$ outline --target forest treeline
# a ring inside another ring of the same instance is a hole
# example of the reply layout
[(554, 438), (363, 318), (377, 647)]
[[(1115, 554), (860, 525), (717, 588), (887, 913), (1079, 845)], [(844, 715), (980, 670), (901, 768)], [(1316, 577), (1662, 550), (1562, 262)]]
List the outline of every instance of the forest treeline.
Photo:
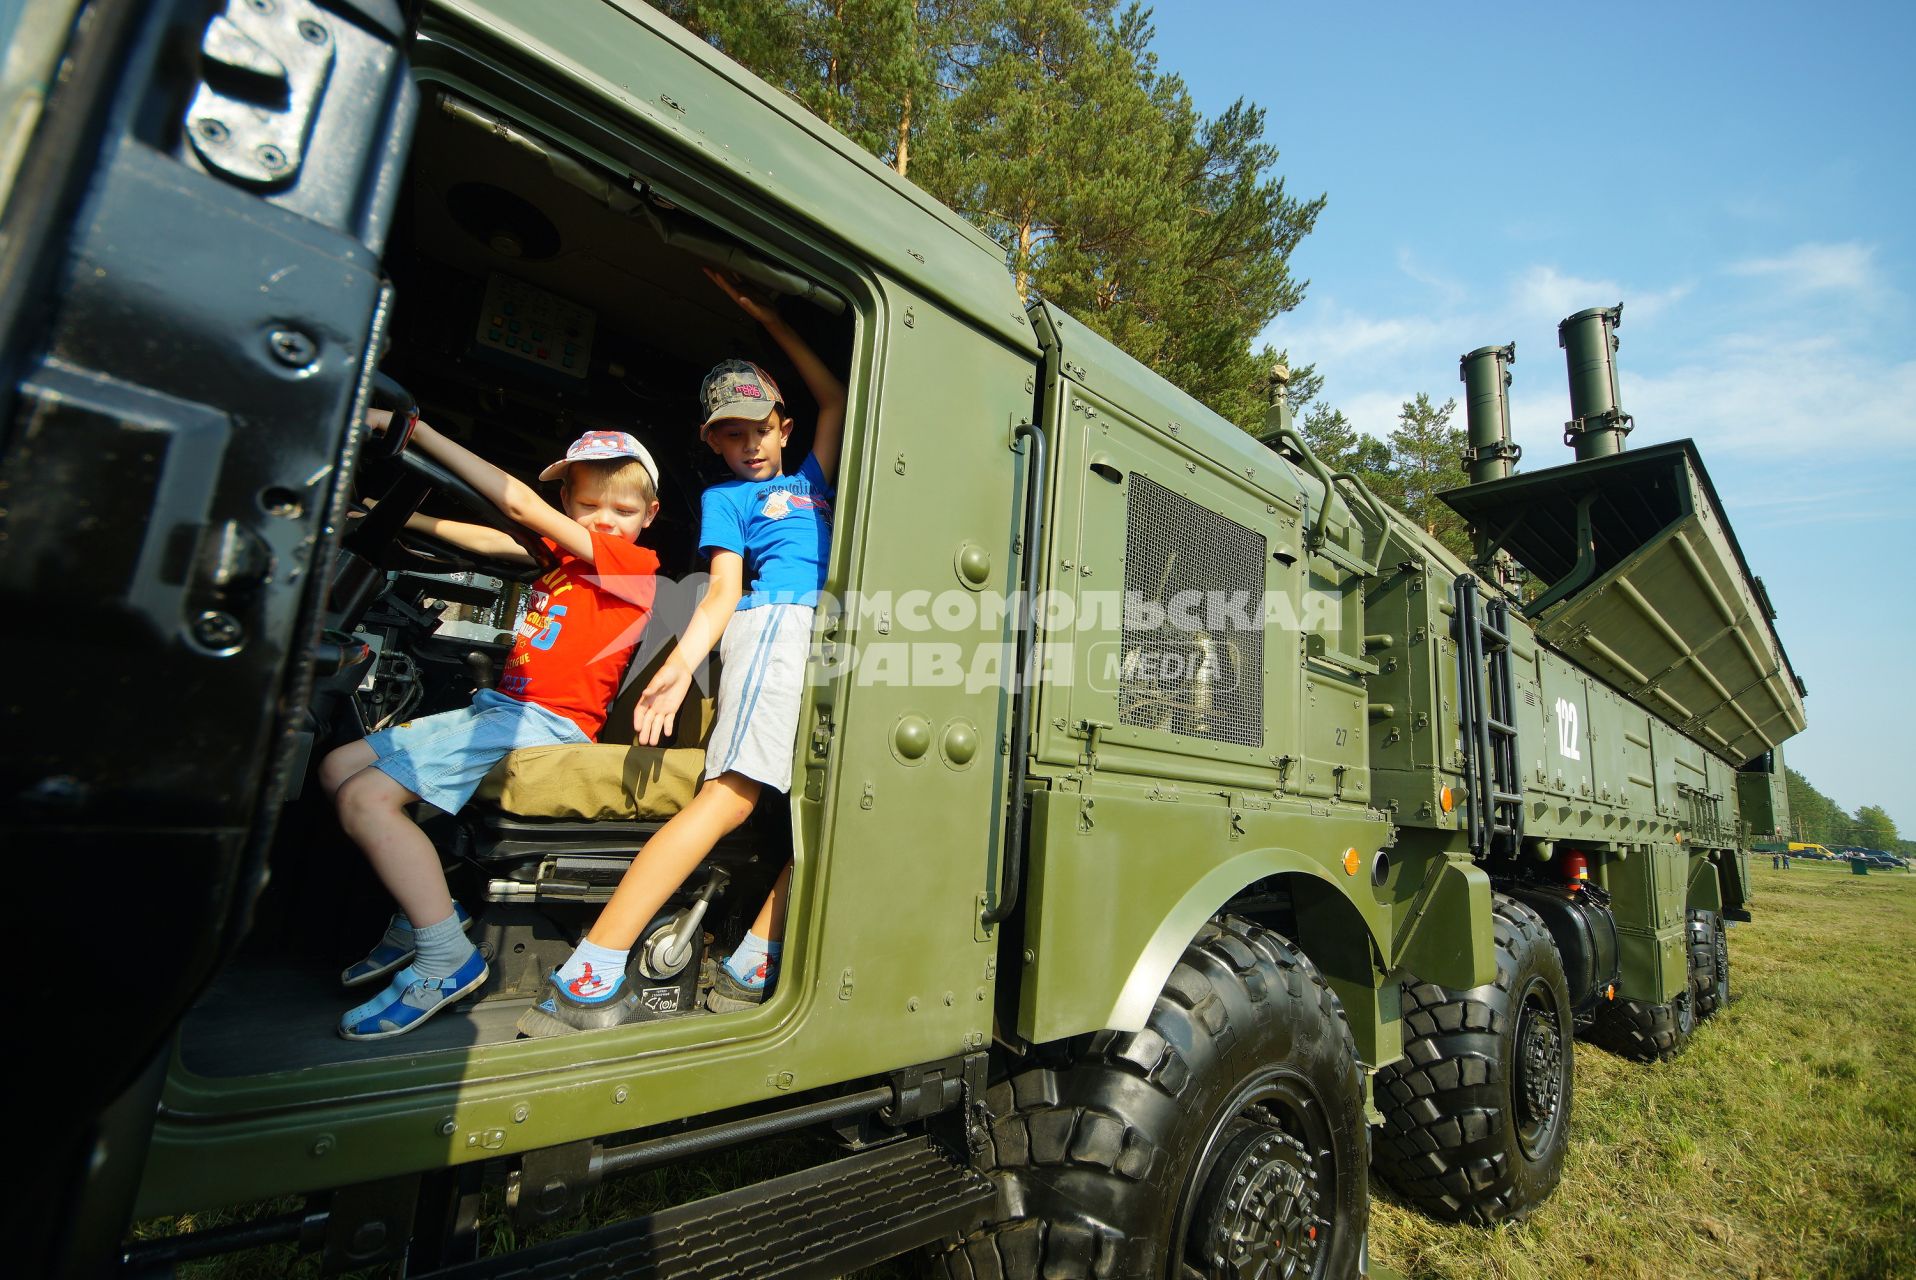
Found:
[(1792, 838), (1828, 846), (1853, 845), (1882, 850), (1907, 856), (1916, 856), (1916, 840), (1900, 839), (1897, 826), (1886, 810), (1878, 805), (1862, 805), (1852, 814), (1817, 789), (1795, 769), (1789, 768), (1786, 773), (1790, 811)]
[(1462, 523), (1434, 495), (1461, 482), (1462, 425), (1452, 423), (1456, 403), (1419, 395), (1404, 404), (1396, 428), (1384, 440), (1361, 432), (1323, 398), (1323, 375), (1259, 339), (1273, 319), (1299, 305), (1309, 284), (1290, 272), (1291, 254), (1327, 206), (1326, 194), (1302, 197), (1287, 192), (1263, 107), (1242, 98), (1212, 117), (1198, 110), (1183, 80), (1157, 63), (1149, 8), (1095, 0), (653, 0), (657, 8), (772, 83), (1005, 246), (1006, 265), (1022, 298), (1054, 302), (1248, 432), (1261, 432), (1277, 363), (1291, 365), (1290, 399), (1306, 437), (1335, 469), (1349, 470), (1461, 555), (1470, 552)]

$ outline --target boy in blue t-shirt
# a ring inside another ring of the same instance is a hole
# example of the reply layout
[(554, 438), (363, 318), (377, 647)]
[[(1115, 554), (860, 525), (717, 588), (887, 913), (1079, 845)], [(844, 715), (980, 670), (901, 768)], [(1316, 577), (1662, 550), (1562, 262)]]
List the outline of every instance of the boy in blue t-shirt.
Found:
[[(697, 668), (717, 644), (722, 670), (703, 783), (695, 799), (653, 836), (635, 858), (604, 910), (569, 959), (549, 977), (551, 991), (518, 1022), (522, 1033), (543, 1036), (619, 1025), (638, 1007), (638, 994), (625, 983), (625, 965), (640, 933), (715, 845), (750, 817), (763, 787), (789, 791), (814, 612), (828, 560), (836, 468), (846, 403), (845, 386), (773, 308), (742, 293), (733, 279), (708, 270), (707, 275), (761, 325), (792, 361), (819, 408), (811, 452), (792, 475), (784, 474), (784, 453), (794, 427), (775, 382), (762, 368), (743, 360), (721, 361), (701, 383), (702, 437), (734, 474), (703, 494), (700, 545), (710, 558), (710, 585), (674, 651), (644, 690), (633, 711), (637, 742), (653, 746), (669, 735)], [(720, 966), (707, 1005), (717, 1012), (747, 1008), (762, 1002), (776, 978), (791, 868), (787, 862), (740, 947)]]

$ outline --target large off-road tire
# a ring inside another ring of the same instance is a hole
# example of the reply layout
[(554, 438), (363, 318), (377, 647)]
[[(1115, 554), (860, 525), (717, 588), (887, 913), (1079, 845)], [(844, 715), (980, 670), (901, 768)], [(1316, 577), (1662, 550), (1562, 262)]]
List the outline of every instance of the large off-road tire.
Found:
[(990, 1143), (980, 1160), (1000, 1187), (996, 1221), (938, 1257), (944, 1275), (960, 1280), (1266, 1277), (1270, 1280), (1341, 1279), (1358, 1274), (1368, 1219), (1368, 1157), (1360, 1070), (1343, 1010), (1309, 959), (1276, 934), (1237, 919), (1208, 925), (1184, 952), (1141, 1032), (1092, 1035), (1057, 1066), (1028, 1068), (989, 1089)]
[(1687, 988), (1668, 1003), (1651, 1003), (1619, 998), (1600, 1006), (1589, 1035), (1591, 1041), (1620, 1056), (1643, 1062), (1656, 1062), (1674, 1058), (1686, 1047), (1696, 1024), (1694, 993)]
[(1405, 1057), (1375, 1074), (1374, 1098), (1385, 1119), (1374, 1144), (1378, 1173), (1411, 1204), (1438, 1220), (1484, 1224), (1521, 1219), (1551, 1195), (1561, 1178), (1572, 1106), (1574, 1021), (1561, 960), (1543, 919), (1521, 902), (1496, 894), (1492, 914), (1498, 973), (1492, 983), (1461, 991), (1413, 980), (1404, 986)]
[(1726, 927), (1721, 915), (1707, 910), (1691, 909), (1689, 913), (1689, 970), (1696, 1018), (1699, 1023), (1729, 1003), (1729, 959)]

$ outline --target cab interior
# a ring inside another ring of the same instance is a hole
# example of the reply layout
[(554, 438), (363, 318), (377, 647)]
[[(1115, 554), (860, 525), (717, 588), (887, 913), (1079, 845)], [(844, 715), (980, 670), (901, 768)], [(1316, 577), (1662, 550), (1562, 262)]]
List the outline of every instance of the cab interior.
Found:
[[(627, 430), (648, 447), (661, 471), (659, 516), (639, 539), (662, 559), (660, 602), (599, 740), (578, 759), (531, 761), (533, 777), (513, 775), (509, 758), (459, 815), (419, 806), (417, 817), (440, 850), (454, 895), (477, 919), (471, 936), (487, 954), (493, 975), (474, 999), (400, 1038), (356, 1044), (334, 1034), (339, 1016), (365, 996), (341, 987), (338, 973), (376, 941), (394, 905), (337, 823), (312, 774), (327, 751), (377, 728), (464, 704), (501, 669), (532, 568), (478, 559), (401, 527), (411, 511), (486, 522), (467, 497), (369, 442), (354, 487), (377, 505), (351, 519), (336, 563), (300, 778), (280, 815), (270, 871), (248, 938), (183, 1024), (181, 1064), (199, 1076), (241, 1076), (511, 1041), (516, 1019), (589, 923), (639, 847), (698, 781), (717, 671), (690, 697), (668, 745), (632, 747), (630, 705), (694, 601), (690, 591), (663, 588), (703, 570), (697, 543), (700, 491), (730, 473), (698, 436), (698, 383), (717, 360), (742, 355), (771, 371), (797, 424), (785, 458), (790, 472), (808, 451), (816, 409), (796, 372), (761, 328), (703, 274), (706, 267), (733, 272), (747, 291), (774, 304), (828, 365), (849, 381), (857, 314), (819, 269), (774, 253), (720, 215), (697, 214), (666, 193), (448, 90), (428, 86), (385, 257), (394, 303), (380, 370), (389, 391), (415, 400), (423, 419), (528, 482), (586, 429)], [(701, 960), (730, 950), (793, 848), (788, 803), (768, 791), (754, 817), (699, 867), (634, 949), (631, 974), (650, 1018), (700, 1017)]]

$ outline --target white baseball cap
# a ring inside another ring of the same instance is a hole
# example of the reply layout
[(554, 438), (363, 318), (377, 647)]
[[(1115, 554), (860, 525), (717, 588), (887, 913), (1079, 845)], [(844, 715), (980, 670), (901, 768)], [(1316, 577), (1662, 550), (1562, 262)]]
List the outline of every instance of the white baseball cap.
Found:
[(625, 458), (635, 458), (644, 466), (656, 491), (659, 484), (659, 471), (651, 455), (636, 438), (624, 431), (592, 430), (584, 433), (567, 448), (564, 458), (550, 465), (539, 474), (539, 481), (549, 481), (560, 477), (573, 462)]

